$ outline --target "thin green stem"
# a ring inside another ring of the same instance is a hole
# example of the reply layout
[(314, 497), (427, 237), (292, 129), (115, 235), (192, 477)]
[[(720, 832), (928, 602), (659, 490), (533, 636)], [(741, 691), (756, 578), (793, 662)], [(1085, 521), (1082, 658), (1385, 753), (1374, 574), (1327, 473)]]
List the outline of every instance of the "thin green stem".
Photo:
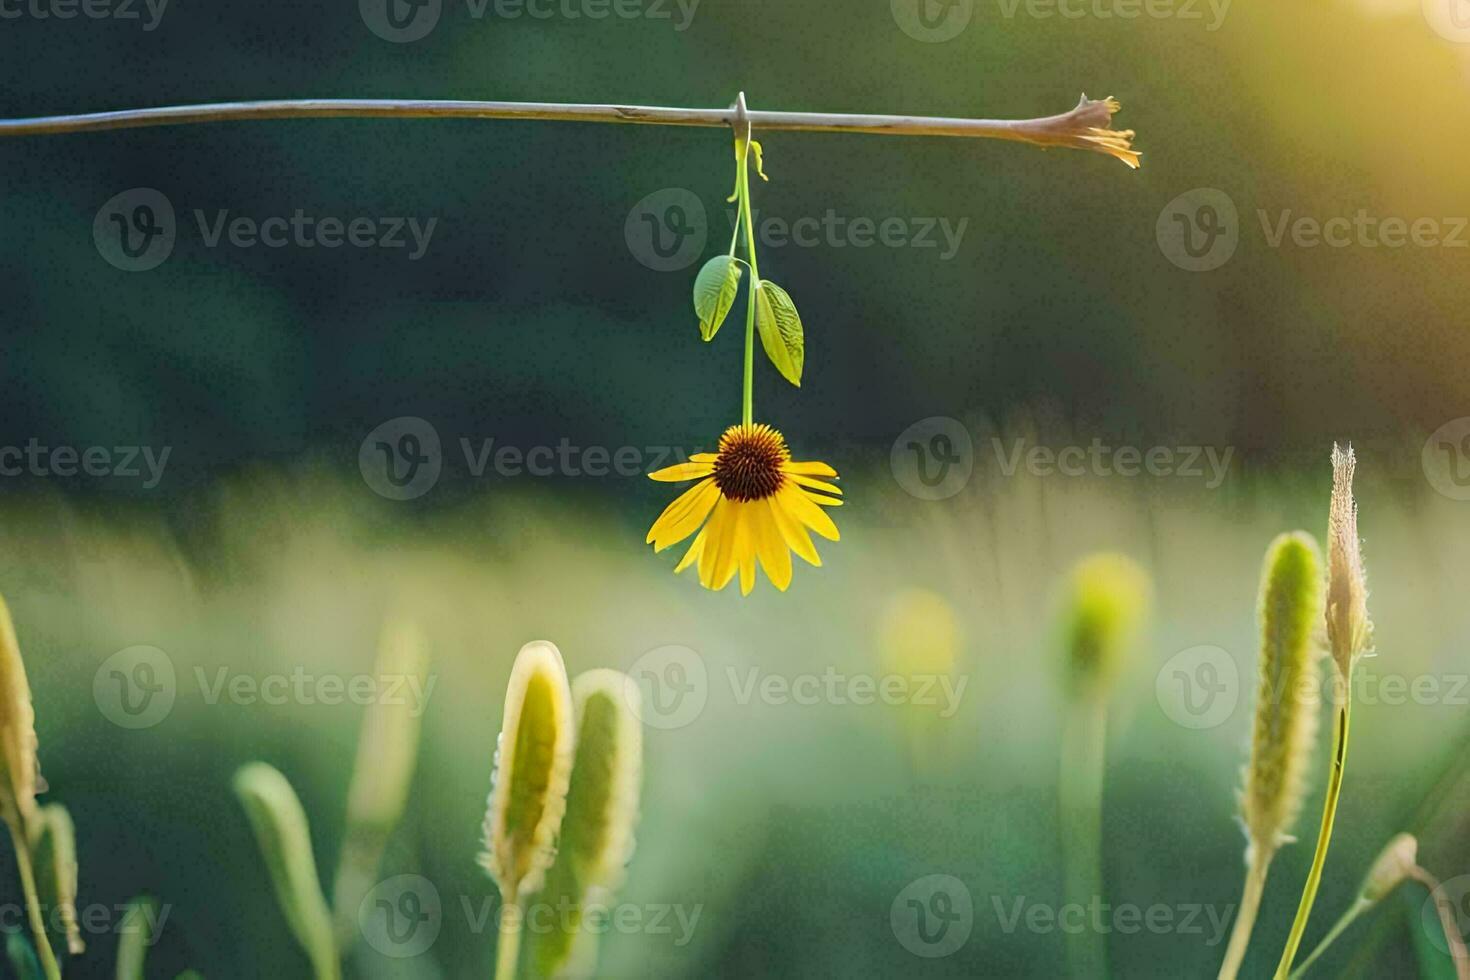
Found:
[(16, 856), (16, 860), (26, 903), (29, 922), (36, 944), (38, 957), (48, 980), (60, 980), (61, 974), (47, 935), (39, 901), (29, 847), (24, 836), (15, 825), (7, 821)]
[(500, 911), (494, 980), (514, 980), (518, 963), (522, 925), (520, 909), (515, 900), (511, 899), (505, 902)]
[(1372, 907), (1375, 903), (1360, 896), (1346, 911), (1307, 957), (1290, 974), (1291, 980), (1298, 980), (1305, 975), (1307, 970), (1326, 950), (1363, 912)]
[(760, 281), (750, 200), (750, 186), (748, 168), (749, 140), (741, 137), (737, 142), (738, 171), (737, 188), (741, 216), (738, 224), (743, 225), (745, 231), (746, 245), (751, 272), (751, 282), (748, 291), (748, 300), (744, 358), (742, 420), (745, 425), (753, 425), (753, 395), (754, 347), (758, 294)]
[[(1106, 703), (1101, 697), (1093, 697), (1073, 705), (1064, 736), (1060, 792), (1067, 903), (1086, 909), (1102, 900), (1101, 821), (1106, 739)], [(1103, 936), (1089, 928), (1069, 933), (1068, 955), (1072, 976), (1106, 980), (1107, 960)]]
[(1242, 898), (1234, 924), (1224, 960), (1218, 975), (1218, 980), (1234, 980), (1238, 972), (1246, 952), (1256, 919), (1269, 868), (1274, 852), (1259, 848), (1252, 844), (1248, 851), (1248, 865)]
[(1338, 683), (1339, 704), (1335, 726), (1333, 762), (1325, 799), (1319, 834), (1311, 866), (1285, 948), (1275, 974), (1276, 980), (1286, 980), (1300, 944), (1314, 903), (1331, 838), (1336, 811), (1340, 796), (1348, 742), (1351, 695), (1350, 677)]

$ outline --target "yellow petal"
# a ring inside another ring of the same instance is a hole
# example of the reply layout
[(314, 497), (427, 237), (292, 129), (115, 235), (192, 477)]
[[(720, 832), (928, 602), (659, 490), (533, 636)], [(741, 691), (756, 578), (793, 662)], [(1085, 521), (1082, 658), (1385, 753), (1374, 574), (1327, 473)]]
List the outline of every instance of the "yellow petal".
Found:
[(780, 505), (810, 529), (829, 540), (838, 541), (840, 536), (837, 528), (826, 513), (797, 488), (789, 486), (779, 491), (775, 498)]
[(700, 558), (706, 542), (706, 529), (701, 529), (686, 553), (674, 570), (675, 574), (680, 573)]
[(713, 453), (696, 453), (689, 457), (689, 462), (700, 463), (706, 463), (713, 464), (717, 458), (717, 454)]
[(737, 505), (723, 496), (717, 504), (709, 524), (709, 539), (699, 562), (700, 582), (707, 588), (714, 590), (722, 589), (733, 576), (736, 566), (733, 560), (735, 530), (737, 525)]
[(834, 478), (838, 475), (830, 465), (817, 461), (807, 462), (787, 462), (782, 467), (783, 471), (789, 474), (819, 477)]
[(778, 502), (778, 497), (770, 497), (766, 502), (774, 523), (781, 537), (787, 546), (812, 565), (821, 567), (821, 560), (806, 530), (794, 516), (786, 512)]
[(649, 474), (650, 479), (662, 482), (681, 482), (708, 476), (713, 472), (713, 461), (691, 461), (668, 467)]
[(844, 504), (843, 500), (804, 490), (801, 493), (808, 499), (822, 506), (835, 507), (841, 506)]
[(760, 563), (766, 575), (777, 589), (784, 592), (790, 585), (792, 572), (790, 552), (776, 525), (770, 506), (758, 506), (753, 510), (752, 528)]
[(721, 590), (726, 587), (735, 576), (741, 565), (741, 545), (744, 538), (745, 510), (747, 505), (740, 503), (732, 503), (729, 518), (729, 529), (722, 537), (724, 548), (720, 557), (720, 563), (715, 576), (715, 590)]
[(659, 552), (683, 540), (695, 531), (708, 515), (719, 497), (719, 490), (712, 479), (705, 479), (686, 491), (668, 506), (649, 531), (647, 541), (654, 543), (655, 551)]
[(754, 586), (755, 578), (756, 554), (751, 536), (751, 529), (747, 520), (741, 524), (742, 535), (746, 540), (736, 548), (739, 552), (740, 585), (742, 595), (748, 595)]
[(804, 487), (817, 490), (837, 496), (842, 496), (842, 489), (836, 485), (798, 474), (791, 474), (792, 481)]

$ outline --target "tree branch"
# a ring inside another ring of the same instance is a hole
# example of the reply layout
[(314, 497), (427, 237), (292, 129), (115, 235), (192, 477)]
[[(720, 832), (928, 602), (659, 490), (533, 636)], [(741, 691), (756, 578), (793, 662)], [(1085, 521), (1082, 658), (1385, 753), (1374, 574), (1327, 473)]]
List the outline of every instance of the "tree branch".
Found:
[[(672, 126), (729, 127), (736, 123), (737, 108), (701, 109), (620, 105), (388, 99), (310, 99), (219, 103), (121, 110), (81, 114), (0, 120), (0, 137), (65, 134), (131, 128), (255, 119), (321, 118), (442, 118), (550, 120)], [(1084, 95), (1076, 108), (1067, 113), (1035, 119), (1001, 120), (885, 115), (750, 111), (745, 116), (756, 131), (846, 132), (887, 135), (989, 138), (1089, 150), (1108, 154), (1136, 169), (1139, 155), (1131, 147), (1132, 130), (1112, 130), (1110, 119), (1119, 107), (1115, 99), (1090, 100)]]

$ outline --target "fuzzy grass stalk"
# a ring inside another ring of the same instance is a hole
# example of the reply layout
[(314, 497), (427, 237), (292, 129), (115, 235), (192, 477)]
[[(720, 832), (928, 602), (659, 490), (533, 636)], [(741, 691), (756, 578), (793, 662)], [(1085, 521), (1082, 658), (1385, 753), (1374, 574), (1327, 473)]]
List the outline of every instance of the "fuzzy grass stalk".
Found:
[[(1104, 895), (1101, 857), (1102, 817), (1108, 703), (1113, 683), (1126, 665), (1145, 620), (1151, 590), (1147, 574), (1132, 560), (1122, 555), (1105, 553), (1083, 558), (1070, 572), (1064, 590), (1060, 619), (1071, 703), (1064, 724), (1059, 785), (1066, 900), (1086, 908)], [(1072, 975), (1095, 978), (1107, 977), (1107, 957), (1103, 935), (1087, 929), (1070, 934), (1068, 953)]]
[(1356, 460), (1351, 448), (1335, 445), (1332, 452), (1333, 482), (1329, 516), (1328, 547), (1328, 579), (1325, 622), (1328, 645), (1334, 667), (1334, 699), (1335, 719), (1331, 769), (1314, 856), (1292, 926), (1274, 977), (1284, 980), (1289, 974), (1314, 904), (1330, 842), (1344, 774), (1349, 735), (1353, 666), (1370, 647), (1372, 628), (1366, 605), (1367, 591), (1357, 527), (1357, 508), (1352, 489)]
[(60, 980), (60, 970), (48, 938), (40, 904), (30, 845), (37, 818), (36, 792), (44, 787), (40, 780), (34, 710), (28, 680), (8, 606), (0, 598), (0, 813), (12, 840), (29, 922), (39, 961), (48, 980)]
[(1303, 800), (1306, 770), (1315, 744), (1317, 726), (1315, 684), (1319, 648), (1312, 638), (1322, 614), (1321, 563), (1316, 542), (1303, 531), (1279, 535), (1269, 546), (1263, 565), (1258, 606), (1261, 640), (1258, 683), (1251, 750), (1240, 796), (1240, 818), (1247, 837), (1245, 882), (1242, 897), (1219, 975), (1220, 980), (1234, 980), (1246, 953), (1270, 867), (1278, 848), (1288, 841)]
[(634, 846), (634, 833), (638, 819), (642, 761), (642, 734), (639, 716), (639, 687), (626, 674), (610, 669), (596, 669), (580, 675), (571, 683), (577, 721), (576, 749), (557, 854), (538, 904), (557, 910), (557, 926), (537, 936), (533, 958), (537, 974), (544, 977), (591, 977), (595, 966), (599, 931), (584, 920), (589, 905), (608, 905), (620, 885)]
[(522, 929), (522, 900), (540, 889), (554, 857), (555, 842), (565, 811), (575, 740), (574, 708), (562, 656), (553, 643), (539, 641), (526, 644), (517, 655), (507, 689), (483, 831), (485, 850), (479, 861), (496, 883), (502, 897), (495, 974), (496, 980), (511, 980), (516, 974)]

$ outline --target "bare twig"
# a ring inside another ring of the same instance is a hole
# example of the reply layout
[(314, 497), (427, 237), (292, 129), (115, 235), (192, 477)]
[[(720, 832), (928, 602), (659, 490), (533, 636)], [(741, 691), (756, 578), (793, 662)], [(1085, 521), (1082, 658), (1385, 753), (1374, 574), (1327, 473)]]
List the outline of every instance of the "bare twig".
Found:
[[(365, 99), (308, 99), (218, 103), (120, 110), (81, 114), (0, 120), (0, 136), (45, 135), (253, 119), (374, 117), (551, 120), (673, 126), (732, 127), (737, 121), (737, 108), (699, 109), (619, 105), (432, 100)], [(1001, 120), (910, 116), (762, 111), (747, 111), (745, 117), (755, 130), (864, 133), (886, 135), (991, 138), (1104, 152), (1136, 168), (1139, 154), (1131, 147), (1132, 130), (1112, 130), (1110, 120), (1119, 107), (1115, 99), (1091, 100), (1084, 95), (1076, 108), (1067, 113), (1035, 119)]]

